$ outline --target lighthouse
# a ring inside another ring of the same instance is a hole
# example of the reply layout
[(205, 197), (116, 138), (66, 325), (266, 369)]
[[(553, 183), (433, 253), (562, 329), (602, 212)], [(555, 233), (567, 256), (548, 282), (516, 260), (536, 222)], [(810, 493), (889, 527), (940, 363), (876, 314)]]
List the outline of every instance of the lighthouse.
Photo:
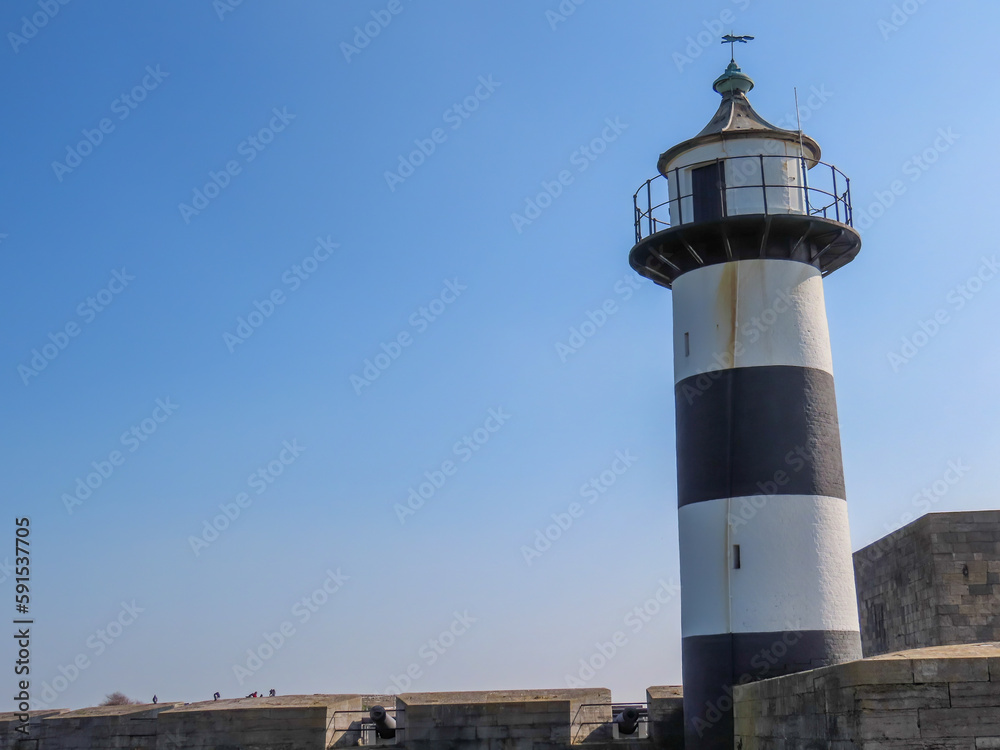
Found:
[(634, 195), (636, 236), (629, 260), (635, 271), (672, 291), (674, 384), (682, 605), (682, 643), (686, 748), (733, 748), (733, 685), (862, 658), (830, 345), (822, 279), (853, 259), (862, 243), (852, 224), (849, 178), (821, 160), (820, 145), (800, 131), (775, 127), (755, 112), (746, 96), (755, 84), (733, 60), (713, 85), (723, 101), (703, 131), (663, 152), (657, 164), (658, 175), (644, 183)]

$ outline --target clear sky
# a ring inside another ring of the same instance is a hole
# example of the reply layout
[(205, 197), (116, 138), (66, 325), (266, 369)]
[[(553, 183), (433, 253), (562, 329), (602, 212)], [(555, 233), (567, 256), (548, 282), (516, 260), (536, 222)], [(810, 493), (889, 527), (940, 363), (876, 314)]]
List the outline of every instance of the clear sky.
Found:
[[(57, 708), (93, 705), (114, 689), (140, 699), (193, 701), (275, 688), (280, 694), (560, 687), (572, 682), (610, 687), (618, 700), (639, 700), (648, 685), (680, 683), (680, 649), (670, 294), (631, 272), (632, 192), (654, 172), (658, 153), (701, 130), (719, 104), (710, 84), (730, 60), (719, 33), (755, 34), (736, 56), (758, 85), (749, 98), (764, 117), (792, 128), (797, 86), (805, 130), (850, 178), (865, 245), (858, 259), (826, 280), (853, 543), (860, 547), (923, 512), (996, 507), (1000, 448), (996, 320), (1000, 319), (994, 143), (1000, 112), (988, 78), (995, 65), (996, 3), (845, 1), (833, 3), (704, 2), (354, 2), (9, 0), (0, 11), (0, 81), (8, 103), (0, 147), (4, 494), (2, 612), (14, 613), (14, 518), (31, 517), (31, 696)], [(13, 667), (6, 665), (2, 709), (12, 707)], [(548, 549), (535, 536), (561, 520)], [(15, 645), (7, 638), (2, 663), (13, 665)]]

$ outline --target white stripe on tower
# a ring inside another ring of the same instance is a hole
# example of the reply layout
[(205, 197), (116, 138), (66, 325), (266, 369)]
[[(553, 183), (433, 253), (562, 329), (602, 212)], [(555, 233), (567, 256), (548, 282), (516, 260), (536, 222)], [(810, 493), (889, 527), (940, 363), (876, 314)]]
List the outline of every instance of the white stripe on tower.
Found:
[[(726, 633), (752, 633), (797, 630), (849, 631), (859, 629), (846, 505), (842, 499), (801, 495), (761, 495), (753, 497), (714, 500), (689, 504), (680, 509), (680, 557), (683, 562), (682, 587), (685, 596), (682, 609), (682, 634), (686, 636)], [(732, 545), (740, 546), (740, 569), (733, 570)]]
[(833, 374), (832, 359), (821, 274), (814, 266), (799, 262), (776, 259), (760, 259), (710, 265), (684, 274), (673, 283), (674, 343), (675, 384), (693, 375), (738, 367), (784, 365), (815, 368)]

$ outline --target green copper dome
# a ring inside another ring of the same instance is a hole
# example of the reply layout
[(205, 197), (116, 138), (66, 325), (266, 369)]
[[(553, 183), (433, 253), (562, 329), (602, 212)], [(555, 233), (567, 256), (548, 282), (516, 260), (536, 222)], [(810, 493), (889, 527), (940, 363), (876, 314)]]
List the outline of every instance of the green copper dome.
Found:
[(750, 77), (742, 73), (741, 69), (733, 60), (722, 75), (716, 79), (713, 85), (714, 90), (720, 94), (724, 94), (736, 90), (746, 93), (753, 89), (754, 83)]

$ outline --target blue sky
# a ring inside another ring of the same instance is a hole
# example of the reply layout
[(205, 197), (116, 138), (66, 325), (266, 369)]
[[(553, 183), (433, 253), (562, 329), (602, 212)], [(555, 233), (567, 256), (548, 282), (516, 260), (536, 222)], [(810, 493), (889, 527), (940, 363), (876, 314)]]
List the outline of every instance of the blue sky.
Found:
[[(729, 61), (718, 30), (756, 35), (737, 58), (758, 84), (750, 99), (763, 117), (791, 126), (797, 86), (806, 131), (851, 179), (856, 217), (865, 211), (862, 254), (826, 282), (854, 548), (925, 512), (996, 507), (998, 442), (996, 320), (1000, 317), (990, 153), (1000, 111), (985, 82), (993, 60), (994, 5), (845, 0), (836, 4), (597, 2), (416, 3), (412, 2), (70, 2), (13, 0), (0, 9), (0, 76), (8, 105), (0, 158), (5, 454), (8, 534), (19, 516), (31, 518), (32, 691), (59, 708), (92, 705), (113, 689), (147, 699), (192, 701), (274, 688), (283, 694), (560, 687), (568, 680), (610, 687), (618, 700), (639, 700), (648, 685), (680, 683), (670, 293), (636, 277), (626, 262), (633, 238), (631, 197), (666, 148), (700, 131), (718, 106), (711, 84)], [(565, 528), (548, 549), (525, 558), (539, 531), (560, 520)], [(0, 557), (0, 599), (13, 605), (12, 555)], [(571, 331), (596, 318), (593, 336), (567, 354)], [(526, 208), (546, 187), (558, 195), (535, 214)]]

